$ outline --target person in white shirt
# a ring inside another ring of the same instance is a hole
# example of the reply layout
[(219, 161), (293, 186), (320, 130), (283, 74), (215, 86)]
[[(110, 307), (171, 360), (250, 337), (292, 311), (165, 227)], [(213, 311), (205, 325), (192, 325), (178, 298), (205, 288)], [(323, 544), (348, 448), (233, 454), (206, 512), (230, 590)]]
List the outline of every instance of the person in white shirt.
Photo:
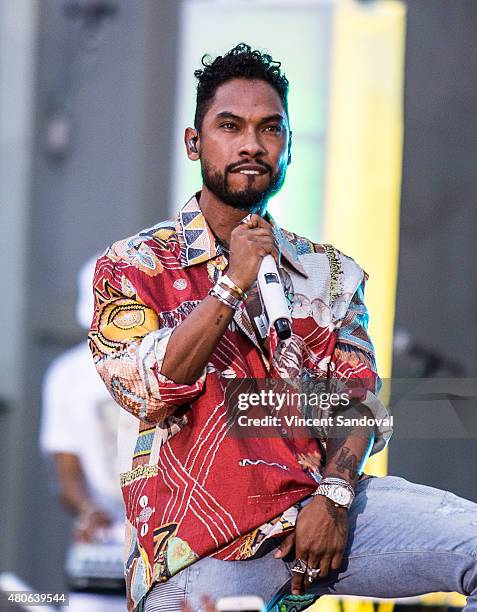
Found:
[[(62, 503), (75, 517), (72, 547), (68, 556), (67, 566), (70, 582), (74, 579), (75, 568), (85, 555), (109, 562), (110, 569), (114, 562), (121, 562), (124, 538), (124, 510), (117, 467), (117, 454), (118, 408), (98, 376), (86, 340), (63, 353), (51, 364), (44, 378), (42, 415), (39, 440), (41, 451), (54, 460), (58, 492)], [(116, 595), (118, 591), (116, 587), (108, 594), (71, 592), (68, 612), (104, 612), (125, 609), (125, 597)], [(93, 312), (93, 297), (91, 289), (95, 262), (94, 257), (82, 267), (78, 276), (79, 297), (76, 314), (79, 325), (85, 329), (89, 328)], [(119, 585), (121, 578), (106, 583)], [(122, 573), (122, 563), (118, 570)]]

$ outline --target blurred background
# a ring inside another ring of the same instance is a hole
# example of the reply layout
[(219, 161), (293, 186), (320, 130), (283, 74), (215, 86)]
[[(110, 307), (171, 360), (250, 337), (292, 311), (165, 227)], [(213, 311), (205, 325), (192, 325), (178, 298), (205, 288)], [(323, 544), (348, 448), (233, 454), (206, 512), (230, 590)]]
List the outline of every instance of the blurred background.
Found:
[[(186, 158), (182, 140), (183, 129), (194, 122), (194, 73), (204, 52), (215, 56), (244, 41), (279, 58), (290, 81), (290, 115), (293, 132), (293, 159), (284, 188), (271, 203), (270, 210), (281, 224), (316, 241), (330, 242), (354, 258), (368, 271), (367, 302), (382, 377), (454, 376), (476, 377), (477, 333), (475, 272), (477, 215), (477, 2), (468, 0), (0, 0), (0, 233), (2, 248), (2, 279), (0, 365), (0, 446), (2, 461), (0, 504), (0, 571), (14, 572), (42, 592), (64, 587), (63, 566), (70, 519), (58, 502), (54, 475), (38, 449), (43, 377), (52, 360), (86, 336), (76, 321), (77, 273), (84, 262), (112, 242), (169, 217), (200, 187), (199, 168)], [(396, 474), (477, 500), (477, 484), (474, 477), (475, 440), (396, 438), (374, 463), (374, 472)]]

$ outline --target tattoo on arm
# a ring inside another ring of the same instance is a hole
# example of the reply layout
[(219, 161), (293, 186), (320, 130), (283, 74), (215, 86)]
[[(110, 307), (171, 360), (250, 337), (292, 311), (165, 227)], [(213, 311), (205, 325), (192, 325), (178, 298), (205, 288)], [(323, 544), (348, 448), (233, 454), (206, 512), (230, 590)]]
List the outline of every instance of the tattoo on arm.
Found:
[(343, 474), (347, 470), (350, 476), (353, 481), (357, 476), (358, 472), (358, 463), (357, 456), (347, 447), (345, 446), (340, 449), (340, 453), (337, 459), (335, 464), (339, 472)]
[(219, 315), (218, 316), (215, 322), (216, 327), (217, 326), (219, 326), (222, 319), (223, 319), (223, 315), (221, 314)]

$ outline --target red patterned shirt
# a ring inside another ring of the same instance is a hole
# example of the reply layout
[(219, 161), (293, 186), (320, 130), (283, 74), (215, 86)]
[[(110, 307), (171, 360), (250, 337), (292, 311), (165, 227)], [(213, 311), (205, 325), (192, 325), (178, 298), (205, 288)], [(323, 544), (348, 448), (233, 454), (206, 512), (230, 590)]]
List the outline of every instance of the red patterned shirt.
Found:
[[(269, 216), (281, 254), (280, 272), (292, 317), (292, 337), (280, 343), (273, 328), (270, 333), (268, 358), (257, 339), (248, 313), (242, 303), (213, 352), (201, 376), (192, 385), (178, 384), (160, 373), (170, 334), (207, 295), (228, 264), (226, 255), (207, 224), (194, 196), (172, 221), (167, 221), (114, 244), (98, 260), (94, 282), (95, 312), (89, 339), (96, 366), (115, 401), (125, 409), (121, 418), (119, 440), (122, 491), (126, 507), (126, 577), (129, 610), (135, 610), (154, 582), (165, 580), (206, 555), (234, 561), (256, 556), (265, 541), (293, 528), (300, 503), (315, 490), (320, 468), (325, 461), (326, 435), (319, 438), (241, 438), (227, 435), (226, 384), (235, 378), (271, 379), (344, 377), (366, 379), (366, 403), (373, 413), (381, 417), (387, 413), (375, 395), (378, 382), (372, 345), (366, 330), (368, 317), (363, 298), (366, 275), (354, 261), (329, 245), (320, 245), (279, 228)], [(390, 436), (390, 428), (383, 427), (376, 437), (373, 453), (382, 449)]]

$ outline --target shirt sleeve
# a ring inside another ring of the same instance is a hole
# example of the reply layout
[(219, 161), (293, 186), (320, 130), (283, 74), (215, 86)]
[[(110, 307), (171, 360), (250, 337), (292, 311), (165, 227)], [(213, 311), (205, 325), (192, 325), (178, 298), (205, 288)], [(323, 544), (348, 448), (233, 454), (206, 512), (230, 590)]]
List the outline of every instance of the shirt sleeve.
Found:
[(381, 381), (377, 372), (374, 348), (368, 333), (369, 314), (364, 302), (364, 292), (367, 275), (364, 271), (362, 279), (352, 297), (338, 332), (337, 339), (330, 364), (330, 376), (350, 380), (349, 388), (359, 399), (360, 403), (368, 407), (376, 421), (375, 434), (375, 439), (371, 454), (375, 454), (384, 448), (392, 434), (392, 428), (389, 424), (389, 413), (378, 397), (381, 386)]
[(191, 401), (202, 392), (206, 376), (206, 368), (196, 381), (190, 385), (176, 383), (162, 374), (161, 369), (170, 338), (175, 328), (160, 326), (160, 318), (154, 310), (142, 301), (135, 288), (117, 265), (106, 257), (98, 259), (94, 281), (95, 311), (89, 337), (90, 346), (97, 370), (115, 401), (130, 413), (146, 423), (161, 424), (180, 406)]

